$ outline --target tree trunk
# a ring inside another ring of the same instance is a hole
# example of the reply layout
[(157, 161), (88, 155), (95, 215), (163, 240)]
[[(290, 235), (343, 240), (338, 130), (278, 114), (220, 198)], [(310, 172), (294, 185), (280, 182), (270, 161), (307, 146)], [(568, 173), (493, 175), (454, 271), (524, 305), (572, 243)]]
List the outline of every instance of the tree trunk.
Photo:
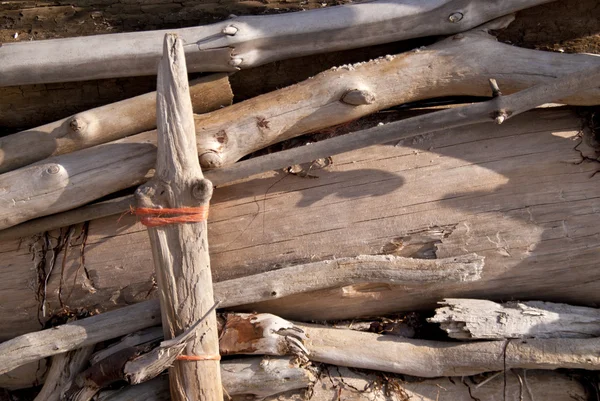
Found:
[[(157, 89), (157, 113), (158, 145), (155, 177), (136, 191), (138, 210), (175, 210), (181, 214), (184, 210), (207, 209), (212, 193), (212, 184), (204, 178), (197, 158), (192, 107), (188, 85), (183, 42), (176, 34), (167, 34), (164, 38), (163, 56), (159, 65)], [(200, 320), (211, 308), (214, 302), (208, 247), (206, 215), (199, 220), (167, 219), (159, 216), (143, 218), (148, 229), (156, 273), (165, 339), (175, 338)], [(200, 398), (210, 401), (221, 401), (223, 397), (219, 365), (219, 358), (204, 360), (177, 360), (169, 370), (171, 394), (173, 401), (183, 401)], [(218, 344), (216, 316), (214, 310), (196, 329), (199, 333), (185, 345), (185, 354), (191, 357), (208, 356), (218, 356)]]

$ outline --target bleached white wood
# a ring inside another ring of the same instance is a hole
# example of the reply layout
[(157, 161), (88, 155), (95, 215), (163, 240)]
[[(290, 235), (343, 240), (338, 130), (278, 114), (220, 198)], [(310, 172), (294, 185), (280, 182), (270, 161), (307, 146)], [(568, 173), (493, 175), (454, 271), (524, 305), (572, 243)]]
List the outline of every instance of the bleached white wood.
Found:
[(600, 337), (600, 311), (594, 308), (573, 306), (564, 304), (537, 301), (497, 303), (485, 300), (448, 298), (440, 303), (441, 307), (437, 308), (435, 316), (428, 320), (433, 323), (440, 323), (441, 328), (446, 331), (451, 338), (467, 340), (480, 339), (547, 338), (581, 338)]
[[(470, 282), (480, 278), (484, 262), (482, 258), (474, 254), (444, 259), (420, 260), (386, 255), (376, 256), (362, 256), (317, 262), (284, 268), (243, 278), (214, 283), (215, 298), (222, 300), (221, 307), (235, 306), (256, 302), (353, 283), (420, 284), (447, 282)], [(46, 330), (26, 334), (0, 344), (0, 376), (20, 366), (54, 355), (131, 333), (144, 328), (157, 325), (160, 320), (160, 308), (158, 300), (150, 300)], [(113, 353), (105, 350), (103, 356)], [(116, 345), (116, 349), (124, 347)]]
[(152, 31), (3, 44), (0, 48), (0, 57), (3, 61), (0, 71), (0, 86), (84, 80), (104, 78), (154, 74), (163, 49), (158, 45), (166, 32), (175, 32), (184, 40), (188, 71), (234, 71), (240, 68), (249, 68), (273, 61), (306, 55), (360, 47), (424, 36), (442, 35), (465, 31), (492, 19), (552, 0), (503, 0), (490, 3), (483, 0), (437, 0), (425, 2), (410, 0), (390, 0), (340, 6), (317, 10), (279, 15), (237, 17), (211, 25), (164, 31)]
[(342, 366), (375, 370), (421, 377), (464, 376), (516, 368), (552, 370), (562, 368), (600, 370), (600, 357), (595, 350), (600, 346), (600, 338), (584, 339), (538, 339), (452, 343), (448, 342), (404, 339), (396, 336), (389, 336), (301, 323), (293, 323), (269, 314), (233, 314), (228, 317), (220, 342), (221, 354), (268, 354), (273, 355), (298, 354), (312, 361)]
[[(0, 174), (41, 160), (49, 157), (71, 152), (122, 138), (156, 128), (156, 91), (82, 112), (57, 121), (0, 138)], [(226, 74), (215, 74), (192, 81), (190, 88), (190, 95), (195, 113), (205, 113), (231, 104), (233, 96)]]
[[(554, 82), (553, 77), (560, 77), (600, 66), (600, 57), (588, 55), (569, 55), (522, 49), (498, 43), (484, 32), (476, 31), (440, 42), (430, 48), (354, 66), (327, 71), (312, 79), (196, 118), (197, 145), (203, 167), (219, 167), (235, 162), (245, 155), (272, 143), (352, 120), (379, 110), (410, 101), (433, 97), (456, 95), (491, 95), (488, 78), (496, 77), (503, 93), (507, 94), (536, 84)], [(11, 196), (0, 197), (0, 230), (34, 218), (72, 209), (111, 193), (143, 182), (154, 165), (154, 134), (149, 132), (81, 151), (48, 159), (31, 166), (0, 175), (0, 184)], [(556, 100), (573, 104), (600, 104), (600, 89), (594, 88), (569, 93), (548, 90), (537, 105)], [(348, 91), (358, 89), (371, 91), (377, 100), (371, 104), (356, 106), (339, 101)], [(418, 121), (405, 122), (380, 130), (393, 130), (407, 136), (413, 135), (405, 125)], [(582, 83), (584, 89), (588, 89), (591, 78)], [(467, 118), (459, 123), (467, 124)]]

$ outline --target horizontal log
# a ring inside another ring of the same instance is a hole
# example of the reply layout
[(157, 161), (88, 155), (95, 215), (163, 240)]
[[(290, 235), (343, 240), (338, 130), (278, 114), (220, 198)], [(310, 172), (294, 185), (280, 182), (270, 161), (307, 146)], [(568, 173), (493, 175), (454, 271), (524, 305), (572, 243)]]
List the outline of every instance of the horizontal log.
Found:
[[(221, 361), (221, 376), (224, 389), (229, 395), (252, 395), (260, 399), (276, 394), (297, 389), (307, 388), (316, 380), (310, 369), (299, 366), (292, 358), (285, 357), (277, 358), (260, 357)], [(170, 400), (168, 382), (168, 376), (161, 376), (150, 381), (134, 386), (128, 386), (116, 391), (104, 391), (99, 394), (98, 401), (131, 401)]]
[(501, 304), (486, 300), (449, 298), (441, 302), (441, 307), (437, 308), (435, 316), (427, 320), (433, 323), (439, 323), (442, 329), (446, 331), (451, 338), (462, 339), (502, 339), (525, 338), (581, 338), (600, 337), (600, 313), (598, 309), (546, 302), (535, 301), (521, 302), (510, 302)]
[[(13, 196), (0, 203), (0, 230), (34, 218), (71, 209), (108, 194), (142, 182), (153, 165), (155, 152), (152, 135), (148, 133), (77, 152), (49, 159), (32, 166), (1, 175), (0, 182)], [(579, 79), (579, 85), (575, 85), (577, 73), (573, 73), (573, 78), (547, 79), (545, 85), (557, 85), (561, 82), (562, 88), (555, 87), (539, 88), (530, 93), (516, 94), (502, 98), (506, 104), (489, 103), (485, 106), (469, 105), (469, 117), (461, 117), (462, 111), (446, 111), (436, 119), (422, 116), (396, 123), (393, 127), (379, 127), (379, 131), (388, 131), (388, 135), (381, 135), (377, 141), (369, 141), (367, 133), (359, 140), (342, 139), (335, 140), (347, 144), (346, 148), (334, 147), (337, 152), (327, 149), (330, 154), (392, 140), (402, 135), (391, 135), (390, 131), (402, 132), (405, 137), (485, 121), (492, 121), (489, 116), (504, 107), (502, 120), (536, 106), (576, 94), (589, 86), (589, 81)], [(219, 145), (233, 141), (239, 144), (228, 148), (225, 154), (232, 158), (231, 163), (241, 157), (240, 149), (248, 153), (268, 144), (313, 130), (310, 123), (290, 125), (291, 121), (303, 121), (309, 116), (301, 114), (308, 113), (316, 128), (337, 123), (329, 107), (331, 88), (328, 88), (323, 99), (323, 93), (315, 98), (329, 102), (320, 106), (328, 112), (320, 115), (313, 108), (299, 107), (301, 100), (283, 96), (278, 98), (271, 112), (276, 112), (281, 128), (274, 123), (278, 119), (265, 120), (255, 115), (258, 110), (250, 109), (252, 125), (241, 116), (247, 115), (252, 101), (243, 102), (217, 112), (228, 121), (238, 121), (242, 130), (233, 137), (223, 134), (222, 129), (225, 120), (219, 120), (220, 131), (215, 134)], [(199, 130), (200, 160), (210, 167), (222, 166), (222, 157), (213, 151), (206, 150), (204, 141), (211, 138), (210, 133)], [(600, 57), (589, 56), (592, 63), (590, 70), (579, 71), (580, 76), (587, 76), (592, 80), (591, 69), (600, 67)], [(303, 113), (281, 113), (281, 104), (284, 99), (286, 105)], [(288, 89), (294, 94), (307, 95), (300, 84)], [(481, 46), (489, 39), (474, 33), (472, 39)], [(257, 101), (265, 108), (270, 104), (264, 97), (257, 97)], [(197, 121), (197, 126), (210, 127), (210, 121)], [(342, 113), (346, 119), (359, 117), (347, 113)], [(342, 83), (341, 78), (331, 81), (337, 85)], [(360, 113), (367, 113), (374, 110), (367, 108)], [(264, 134), (264, 128), (271, 132), (271, 136)], [(253, 133), (248, 129), (252, 126), (258, 130)], [(108, 174), (109, 170), (118, 171), (118, 174)], [(465, 76), (461, 74), (459, 79), (464, 83)], [(518, 102), (527, 101), (527, 108)], [(27, 176), (29, 185), (22, 185)], [(413, 72), (422, 76), (420, 69)], [(346, 104), (336, 100), (335, 105)], [(346, 105), (341, 108), (357, 108)], [(488, 81), (480, 75), (479, 80)], [(379, 76), (393, 76), (388, 73)], [(235, 113), (230, 115), (232, 109)]]
[(58, 82), (126, 76), (154, 75), (161, 53), (161, 39), (167, 31), (177, 33), (184, 41), (189, 72), (212, 71), (234, 71), (239, 68), (248, 68), (278, 60), (306, 55), (367, 46), (418, 37), (451, 34), (467, 30), (485, 22), (522, 9), (545, 3), (551, 0), (502, 0), (491, 5), (475, 0), (439, 0), (433, 3), (407, 6), (399, 0), (346, 5), (317, 10), (279, 15), (237, 17), (211, 25), (165, 31), (151, 31), (16, 43), (5, 43), (0, 49), (0, 56), (5, 62), (0, 70), (0, 86), (18, 85), (48, 82)]
[(291, 322), (269, 314), (231, 314), (227, 318), (220, 340), (220, 354), (256, 354), (275, 355), (298, 354), (312, 361), (342, 366), (424, 377), (457, 376), (468, 376), (482, 373), (512, 369), (539, 369), (552, 370), (562, 368), (600, 370), (600, 356), (594, 351), (600, 344), (600, 338), (584, 339), (538, 339), (452, 343), (448, 342), (405, 339), (400, 337)]
[[(156, 92), (152, 92), (93, 109), (41, 126), (0, 138), (0, 174), (27, 165), (49, 157), (71, 152), (122, 138), (156, 128)], [(215, 74), (190, 82), (190, 95), (195, 113), (206, 113), (231, 104), (234, 97), (226, 74)]]
[[(275, 299), (288, 295), (328, 288), (335, 286), (359, 283), (420, 284), (444, 281), (455, 282), (467, 282), (476, 280), (480, 277), (484, 260), (476, 255), (467, 255), (446, 260), (417, 260), (387, 255), (380, 256), (362, 256), (331, 261), (325, 261), (285, 268), (240, 279), (214, 283), (215, 299), (221, 299), (221, 307), (231, 307), (271, 299)], [(42, 331), (27, 334), (0, 344), (0, 376), (22, 365), (47, 357), (114, 338), (156, 325), (160, 322), (160, 309), (158, 300), (152, 300)]]

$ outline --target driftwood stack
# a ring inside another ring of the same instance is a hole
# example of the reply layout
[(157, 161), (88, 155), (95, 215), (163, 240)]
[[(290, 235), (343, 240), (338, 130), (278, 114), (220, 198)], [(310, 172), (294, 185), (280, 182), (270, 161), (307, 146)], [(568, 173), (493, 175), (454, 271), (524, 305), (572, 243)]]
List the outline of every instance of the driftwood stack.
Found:
[[(227, 398), (411, 400), (570, 400), (592, 396), (586, 371), (600, 371), (600, 322), (597, 255), (599, 218), (597, 106), (600, 102), (600, 56), (551, 53), (500, 44), (490, 33), (510, 25), (516, 11), (550, 1), (440, 1), (433, 5), (394, 0), (339, 6), (299, 13), (237, 17), (201, 27), (4, 44), (0, 49), (0, 85), (24, 85), (157, 74), (157, 91), (105, 105), (0, 138), (0, 248), (4, 257), (0, 277), (0, 386), (11, 399), (60, 400), (219, 400)], [(332, 68), (298, 84), (234, 104), (228, 74), (274, 61), (435, 35), (442, 37), (435, 43), (412, 51)], [(437, 98), (453, 98), (451, 106), (397, 111), (394, 107)], [(39, 386), (31, 398), (12, 391)], [(209, 73), (188, 83), (188, 71)], [(584, 114), (557, 105), (589, 107)]]

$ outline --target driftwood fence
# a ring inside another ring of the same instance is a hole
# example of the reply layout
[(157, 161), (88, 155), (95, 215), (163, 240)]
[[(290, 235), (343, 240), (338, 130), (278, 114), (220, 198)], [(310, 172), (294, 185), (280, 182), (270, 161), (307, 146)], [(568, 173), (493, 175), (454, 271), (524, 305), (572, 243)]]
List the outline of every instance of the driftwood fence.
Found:
[[(220, 400), (228, 397), (397, 400), (580, 399), (592, 395), (582, 372), (600, 370), (600, 311), (589, 306), (597, 304), (598, 198), (594, 110), (586, 123), (573, 110), (554, 107), (532, 110), (543, 105), (595, 106), (600, 104), (600, 57), (594, 55), (549, 53), (498, 43), (491, 33), (512, 23), (516, 11), (550, 1), (445, 1), (418, 3), (397, 0), (369, 2), (280, 15), (232, 17), (219, 23), (190, 28), (3, 44), (0, 48), (0, 86), (21, 85), (157, 74), (157, 91), (109, 104), (0, 138), (0, 244), (4, 265), (0, 272), (0, 316), (3, 326), (0, 348), (0, 386), (8, 391), (39, 386), (34, 400)], [(234, 104), (228, 74), (280, 60), (433, 35), (442, 36), (434, 45), (328, 70), (302, 82)], [(407, 318), (364, 317), (417, 310), (436, 310), (422, 325), (442, 328), (434, 335), (418, 334)], [(478, 101), (403, 112), (391, 108), (428, 99), (468, 96)], [(188, 83), (188, 72), (211, 73)], [(577, 369), (577, 374), (550, 372), (557, 369)], [(524, 298), (531, 301), (493, 302)]]

